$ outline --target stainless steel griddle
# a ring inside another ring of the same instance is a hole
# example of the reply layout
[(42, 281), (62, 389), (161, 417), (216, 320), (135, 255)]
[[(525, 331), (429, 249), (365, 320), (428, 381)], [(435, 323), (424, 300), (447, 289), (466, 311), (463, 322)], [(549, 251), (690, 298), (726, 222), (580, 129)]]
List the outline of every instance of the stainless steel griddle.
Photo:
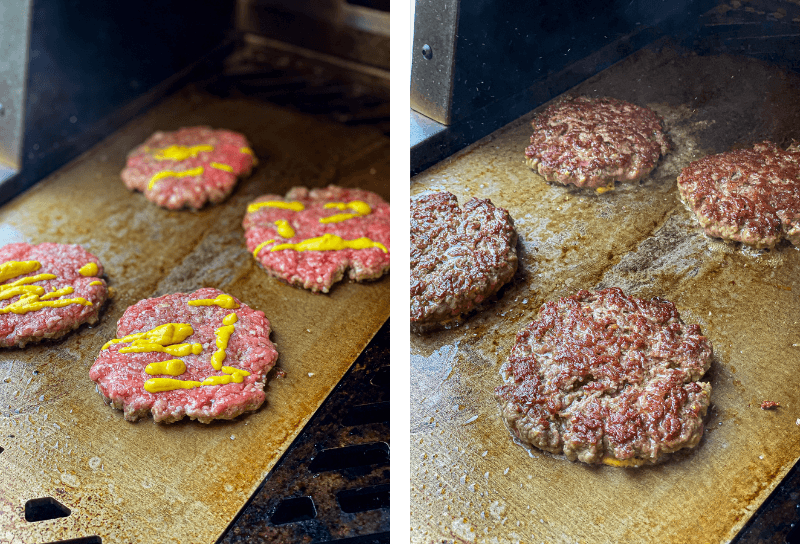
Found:
[[(664, 39), (636, 53), (569, 90), (574, 94), (615, 97), (650, 107), (662, 115), (675, 147), (649, 178), (602, 195), (547, 183), (524, 166), (524, 149), (528, 144), (533, 110), (412, 179), (411, 196), (427, 190), (449, 190), (463, 203), (471, 197), (487, 198), (510, 211), (519, 233), (520, 268), (512, 282), (500, 291), (500, 298), (457, 328), (411, 337), (411, 447), (412, 542), (727, 542), (733, 539), (800, 457), (800, 391), (796, 384), (800, 361), (800, 304), (800, 251), (787, 244), (763, 252), (705, 237), (678, 198), (675, 179), (691, 160), (771, 138), (784, 146), (800, 136), (799, 75), (777, 64), (724, 54), (701, 55)], [(658, 466), (628, 469), (574, 463), (513, 443), (492, 392), (502, 382), (497, 370), (508, 355), (517, 331), (533, 320), (543, 301), (605, 286), (618, 286), (636, 297), (660, 296), (674, 302), (687, 323), (699, 323), (714, 345), (715, 357), (707, 377), (714, 389), (705, 434), (698, 447)], [(778, 410), (764, 411), (759, 406), (764, 399), (780, 402)]]
[[(184, 87), (0, 209), (0, 235), (3, 243), (11, 241), (80, 243), (102, 260), (114, 295), (95, 327), (83, 327), (63, 339), (0, 352), (0, 542), (46, 542), (85, 537), (96, 542), (214, 542), (226, 530), (269, 472), (388, 318), (390, 277), (362, 284), (342, 283), (326, 295), (315, 294), (274, 280), (259, 268), (245, 247), (241, 223), (247, 203), (264, 192), (283, 194), (294, 185), (317, 187), (331, 183), (374, 190), (388, 200), (388, 138), (381, 126), (343, 122), (239, 92), (225, 94), (206, 91), (203, 83)], [(190, 291), (203, 286), (218, 287), (268, 315), (280, 356), (266, 389), (267, 401), (257, 412), (236, 419), (207, 425), (189, 421), (157, 426), (151, 420), (127, 423), (120, 412), (104, 405), (87, 373), (103, 342), (115, 336), (116, 322), (126, 308), (141, 299), (179, 291)], [(170, 130), (198, 124), (229, 128), (247, 134), (260, 163), (224, 203), (195, 212), (162, 210), (124, 187), (118, 177), (128, 151), (156, 130)], [(39, 521), (26, 519), (39, 508), (57, 510), (62, 506), (68, 515)]]

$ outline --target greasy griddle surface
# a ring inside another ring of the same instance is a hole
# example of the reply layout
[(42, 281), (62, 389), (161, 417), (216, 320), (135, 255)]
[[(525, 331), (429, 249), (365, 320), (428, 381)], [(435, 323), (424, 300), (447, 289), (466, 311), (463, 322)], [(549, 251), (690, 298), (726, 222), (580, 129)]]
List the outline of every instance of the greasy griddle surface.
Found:
[[(411, 460), (412, 542), (525, 542), (722, 542), (732, 538), (800, 456), (800, 390), (796, 373), (800, 365), (800, 251), (785, 244), (771, 251), (759, 251), (705, 237), (679, 199), (675, 179), (691, 160), (771, 137), (783, 145), (800, 135), (799, 77), (757, 61), (724, 57), (702, 57), (656, 48), (639, 52), (573, 89), (574, 94), (615, 97), (651, 107), (662, 115), (675, 147), (649, 178), (602, 195), (546, 183), (524, 166), (524, 150), (529, 141), (532, 112), (413, 179), (412, 195), (428, 190), (450, 190), (463, 202), (476, 195), (510, 210), (519, 233), (520, 268), (512, 283), (501, 291), (500, 298), (458, 328), (411, 337)], [(707, 377), (713, 387), (706, 432), (698, 447), (659, 466), (627, 469), (573, 463), (512, 442), (492, 393), (501, 382), (498, 368), (507, 357), (517, 331), (533, 320), (543, 302), (584, 289), (618, 286), (637, 297), (661, 296), (675, 303), (687, 323), (699, 323), (714, 345), (715, 357)], [(770, 412), (759, 409), (763, 400), (779, 401), (782, 407)]]
[[(374, 190), (388, 200), (388, 138), (370, 128), (351, 128), (256, 101), (220, 99), (189, 87), (171, 97), (0, 210), (1, 241), (80, 243), (102, 260), (114, 296), (95, 328), (84, 327), (62, 340), (0, 352), (0, 542), (40, 542), (97, 535), (105, 542), (212, 542), (216, 540), (388, 316), (389, 277), (362, 284), (336, 284), (329, 295), (316, 294), (275, 281), (259, 268), (246, 248), (241, 223), (248, 201), (267, 192), (283, 194), (294, 185), (324, 186), (330, 183)], [(167, 426), (148, 419), (127, 423), (120, 412), (104, 405), (87, 373), (102, 345), (115, 335), (117, 321), (127, 307), (141, 299), (176, 292), (188, 292), (204, 286), (217, 287), (267, 315), (285, 378), (273, 369), (266, 390), (266, 402), (256, 413), (208, 425), (186, 420)], [(126, 188), (118, 177), (127, 153), (156, 130), (170, 130), (198, 124), (240, 131), (248, 137), (260, 162), (251, 176), (241, 181), (228, 201), (196, 212), (162, 210)], [(26, 523), (23, 510), (27, 500), (51, 496), (73, 512), (66, 518)]]

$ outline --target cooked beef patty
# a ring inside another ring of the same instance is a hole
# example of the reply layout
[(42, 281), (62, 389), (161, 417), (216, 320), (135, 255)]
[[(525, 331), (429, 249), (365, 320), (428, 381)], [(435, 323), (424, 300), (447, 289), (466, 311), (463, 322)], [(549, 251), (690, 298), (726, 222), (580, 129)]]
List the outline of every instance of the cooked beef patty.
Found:
[(108, 295), (107, 283), (102, 279), (103, 267), (98, 259), (79, 245), (48, 243), (33, 245), (25, 243), (15, 243), (0, 247), (0, 346), (21, 346), (47, 338), (59, 338), (84, 323), (94, 324)]
[(647, 176), (655, 167), (660, 155), (668, 152), (670, 144), (662, 128), (661, 118), (650, 109), (612, 98), (574, 97), (549, 106), (533, 120), (534, 133), (525, 152), (527, 164), (548, 181), (594, 188), (608, 185), (616, 181), (635, 181)]
[(756, 144), (753, 149), (742, 149), (705, 157), (688, 165), (676, 180), (682, 200), (695, 215), (707, 235), (742, 242), (759, 248), (774, 247), (784, 236), (794, 245), (800, 247), (800, 149), (791, 147), (785, 151), (770, 141)]
[(494, 206), (490, 200), (473, 198), (460, 209), (456, 197), (447, 191), (415, 197), (411, 202), (411, 264), (411, 324), (418, 330), (445, 323), (471, 310), (495, 293), (514, 276), (518, 264), (516, 249), (517, 236), (512, 219), (506, 210)]
[(713, 347), (697, 325), (684, 325), (673, 303), (657, 298), (648, 301), (627, 296), (617, 287), (595, 292), (581, 291), (574, 295), (544, 304), (536, 320), (518, 333), (508, 361), (500, 368), (505, 384), (495, 389), (502, 406), (502, 414), (513, 434), (522, 442), (553, 453), (562, 453), (569, 459), (588, 463), (637, 464), (656, 461), (664, 454), (697, 445), (703, 433), (703, 419), (709, 404), (711, 385), (699, 380), (710, 367)]

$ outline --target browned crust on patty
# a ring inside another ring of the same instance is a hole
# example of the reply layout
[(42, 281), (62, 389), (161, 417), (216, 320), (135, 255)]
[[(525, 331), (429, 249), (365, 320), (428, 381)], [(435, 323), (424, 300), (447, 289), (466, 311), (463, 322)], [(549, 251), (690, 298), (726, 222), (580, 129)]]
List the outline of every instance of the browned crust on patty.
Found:
[(536, 320), (518, 333), (508, 361), (500, 369), (505, 384), (495, 389), (502, 406), (502, 414), (513, 434), (522, 442), (552, 453), (563, 453), (568, 459), (592, 463), (616, 464), (613, 460), (630, 461), (635, 465), (656, 461), (664, 454), (696, 446), (702, 437), (704, 416), (710, 403), (711, 385), (699, 380), (710, 367), (713, 353), (711, 344), (702, 334), (698, 325), (684, 325), (673, 303), (657, 298), (648, 301), (627, 296), (617, 287), (594, 292), (584, 291), (543, 305)]
[(655, 167), (660, 155), (669, 151), (670, 143), (663, 130), (661, 118), (650, 109), (612, 98), (571, 97), (549, 106), (532, 121), (534, 131), (525, 152), (527, 164), (548, 181), (593, 188), (605, 186), (616, 181), (636, 181), (648, 175)]
[(707, 235), (740, 242), (760, 248), (774, 247), (781, 239), (786, 238), (795, 246), (800, 246), (800, 150), (791, 147), (785, 151), (772, 142), (766, 141), (755, 145), (752, 149), (742, 149), (708, 156), (689, 164), (680, 174), (677, 183), (681, 198), (686, 205), (695, 215)]
[(417, 331), (455, 321), (461, 315), (472, 310), (494, 294), (513, 277), (518, 265), (516, 249), (517, 236), (511, 217), (505, 209), (494, 206), (490, 200), (473, 198), (459, 208), (457, 198), (449, 192), (440, 192), (417, 197), (411, 201), (411, 325)]

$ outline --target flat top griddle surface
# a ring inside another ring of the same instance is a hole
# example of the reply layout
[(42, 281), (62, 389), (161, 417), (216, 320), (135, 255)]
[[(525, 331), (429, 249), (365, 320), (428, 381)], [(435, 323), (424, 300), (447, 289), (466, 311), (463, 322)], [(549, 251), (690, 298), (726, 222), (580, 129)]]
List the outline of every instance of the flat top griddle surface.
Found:
[[(519, 233), (520, 268), (512, 282), (500, 291), (500, 298), (456, 328), (411, 337), (411, 461), (412, 541), (521, 542), (725, 542), (734, 536), (800, 456), (800, 390), (797, 386), (797, 369), (800, 364), (800, 251), (786, 243), (766, 252), (707, 238), (679, 199), (675, 181), (682, 168), (701, 157), (771, 138), (784, 146), (800, 135), (799, 76), (759, 61), (724, 56), (703, 57), (662, 46), (640, 51), (576, 87), (571, 94), (614, 97), (650, 107), (662, 115), (675, 147), (647, 179), (601, 195), (547, 183), (523, 164), (534, 111), (414, 178), (411, 196), (429, 190), (449, 190), (463, 203), (475, 195), (509, 210)], [(686, 323), (698, 323), (713, 343), (716, 355), (707, 377), (713, 388), (706, 433), (696, 450), (680, 452), (661, 465), (631, 469), (579, 464), (513, 443), (492, 392), (502, 381), (497, 371), (508, 355), (517, 331), (534, 320), (542, 303), (586, 289), (619, 286), (628, 294), (644, 298), (659, 296), (675, 303)], [(776, 411), (759, 409), (764, 399), (781, 402)]]
[[(214, 542), (219, 536), (389, 315), (389, 277), (361, 284), (338, 283), (328, 295), (316, 294), (276, 281), (259, 268), (245, 246), (241, 223), (247, 203), (263, 193), (283, 194), (294, 185), (317, 187), (332, 184), (375, 190), (388, 200), (388, 137), (371, 127), (350, 127), (247, 98), (225, 99), (188, 87), (170, 97), (0, 210), (2, 244), (13, 241), (79, 243), (100, 258), (115, 294), (96, 327), (83, 327), (61, 340), (0, 352), (0, 542), (41, 542), (97, 535), (105, 542)], [(266, 388), (267, 401), (258, 411), (233, 420), (205, 425), (189, 420), (160, 426), (147, 419), (128, 424), (120, 412), (104, 405), (87, 373), (102, 345), (115, 335), (117, 321), (127, 307), (141, 299), (176, 292), (189, 292), (204, 286), (217, 287), (267, 315), (280, 356)], [(124, 187), (119, 177), (127, 153), (153, 132), (202, 124), (239, 131), (247, 136), (260, 162), (250, 177), (241, 181), (228, 201), (199, 211), (164, 211)], [(25, 502), (50, 497), (72, 510), (68, 517), (32, 522), (25, 521)]]

